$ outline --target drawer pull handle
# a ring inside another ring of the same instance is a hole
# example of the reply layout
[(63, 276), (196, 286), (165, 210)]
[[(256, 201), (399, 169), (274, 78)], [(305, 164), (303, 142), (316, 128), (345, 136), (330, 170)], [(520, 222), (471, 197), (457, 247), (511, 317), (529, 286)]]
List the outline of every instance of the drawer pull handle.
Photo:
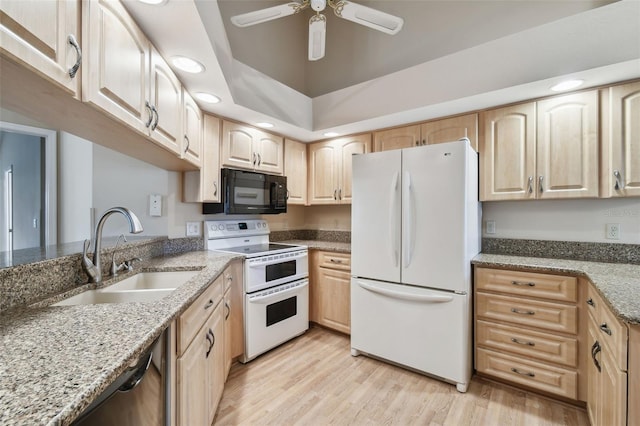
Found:
[(602, 323), (599, 328), (602, 330), (600, 331), (602, 331), (610, 336), (612, 335), (612, 330), (608, 327), (606, 323)]
[(592, 298), (588, 298), (586, 302), (588, 306), (589, 305), (593, 307), (595, 307), (595, 304)]
[(523, 286), (527, 286), (534, 287), (535, 285), (535, 283), (531, 282), (524, 282), (516, 281), (512, 281), (511, 283), (512, 285)]
[(330, 262), (333, 263), (342, 264), (342, 260), (336, 259), (332, 259), (334, 258), (330, 259)]
[(535, 377), (535, 374), (530, 372), (523, 372), (519, 370), (516, 368), (511, 368), (511, 371), (517, 374), (530, 377)]
[(534, 342), (526, 341), (521, 341), (516, 338), (511, 338), (511, 340), (512, 342), (517, 344), (531, 346), (535, 346), (535, 344)]
[(520, 310), (516, 308), (512, 308), (511, 311), (512, 312), (517, 314), (526, 315), (533, 315), (536, 313), (533, 311), (526, 311)]
[(214, 303), (212, 299), (208, 299), (210, 300), (205, 304), (204, 308), (205, 310), (211, 307), (213, 304)]
[(601, 368), (600, 364), (596, 358), (596, 355), (601, 351), (601, 347), (598, 341), (596, 340), (593, 345), (591, 349), (592, 357), (594, 364), (599, 372), (601, 372)]

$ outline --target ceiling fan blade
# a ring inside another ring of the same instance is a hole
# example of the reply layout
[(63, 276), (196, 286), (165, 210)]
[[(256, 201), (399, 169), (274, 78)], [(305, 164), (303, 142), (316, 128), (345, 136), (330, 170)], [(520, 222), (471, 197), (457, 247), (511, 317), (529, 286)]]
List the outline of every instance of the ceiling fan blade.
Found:
[(402, 18), (362, 5), (348, 1), (341, 1), (335, 4), (334, 11), (337, 16), (374, 29), (393, 35), (398, 33), (402, 28), (404, 21)]
[(308, 56), (309, 61), (315, 61), (324, 57), (325, 53), (326, 23), (326, 19), (324, 15), (320, 14), (316, 14), (310, 19), (309, 24)]
[(230, 18), (233, 24), (239, 27), (246, 27), (291, 15), (307, 7), (310, 2), (307, 0), (300, 3), (296, 2), (292, 2), (280, 5), (258, 10), (234, 16)]

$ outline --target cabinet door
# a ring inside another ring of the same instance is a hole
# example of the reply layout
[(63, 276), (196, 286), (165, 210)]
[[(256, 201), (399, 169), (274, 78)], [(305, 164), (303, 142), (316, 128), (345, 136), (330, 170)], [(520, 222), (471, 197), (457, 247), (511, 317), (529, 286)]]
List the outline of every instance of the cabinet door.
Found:
[(148, 130), (146, 126), (150, 113), (146, 106), (148, 93), (149, 65), (149, 42), (128, 14), (120, 2), (112, 0), (98, 0), (83, 2), (83, 33), (82, 46), (87, 62), (82, 68), (82, 100), (88, 102), (140, 132), (147, 134)]
[(176, 76), (155, 48), (151, 48), (150, 83), (149, 105), (154, 111), (149, 127), (152, 139), (179, 156), (182, 144), (181, 130), (182, 106), (182, 86)]
[(80, 71), (76, 70), (71, 77), (70, 72), (78, 60), (78, 53), (76, 49), (69, 41), (69, 36), (73, 37), (76, 43), (80, 43), (80, 1), (76, 0), (69, 1), (41, 1), (36, 3), (27, 1), (1, 1), (0, 6), (0, 51), (26, 65), (34, 71), (64, 88), (75, 96), (79, 96), (80, 88)]
[(244, 169), (253, 170), (256, 160), (255, 154), (253, 148), (253, 140), (254, 136), (251, 128), (233, 122), (223, 121), (223, 127), (221, 145), (221, 161), (223, 166)]
[[(205, 354), (205, 358), (207, 366), (204, 379), (208, 382), (207, 417), (207, 425), (212, 424), (217, 408), (219, 402), (223, 392), (225, 377), (225, 368), (224, 347), (225, 343), (224, 334), (224, 303), (220, 303), (214, 311), (209, 321), (205, 326), (212, 339), (212, 344)], [(202, 380), (203, 378), (194, 378), (194, 380)], [(191, 425), (197, 423), (187, 423)]]
[(203, 119), (201, 110), (186, 90), (183, 90), (183, 132), (184, 144), (182, 150), (183, 154), (182, 157), (200, 169), (202, 160)]
[(557, 198), (574, 198), (597, 197), (599, 192), (599, 174), (598, 91), (596, 90), (542, 100), (537, 103), (537, 197), (542, 199)]
[(203, 114), (203, 142), (202, 163), (200, 171), (188, 171), (183, 173), (183, 202), (220, 202), (220, 189), (219, 191), (220, 180), (219, 147), (220, 131), (220, 119), (214, 116)]
[(284, 169), (284, 142), (283, 138), (263, 132), (255, 130), (255, 135), (253, 140), (254, 146), (254, 150), (257, 156), (256, 169), (266, 173), (283, 175)]
[(350, 333), (350, 272), (323, 268), (319, 268), (318, 281), (317, 286), (319, 289), (320, 300), (317, 318), (318, 323), (338, 331), (348, 334)]
[(284, 166), (284, 173), (287, 178), (287, 188), (289, 192), (287, 202), (288, 204), (303, 205), (307, 204), (307, 145), (303, 143), (288, 139), (285, 139)]
[(338, 201), (337, 197), (338, 185), (338, 166), (336, 158), (340, 158), (336, 152), (340, 152), (340, 147), (330, 141), (310, 144), (308, 148), (309, 162), (308, 199), (309, 205), (320, 204), (336, 204)]
[(481, 112), (480, 165), (480, 201), (523, 199), (535, 198), (535, 141), (536, 137), (535, 102), (518, 105)]
[(240, 259), (232, 262), (227, 271), (228, 271), (231, 278), (230, 287), (230, 300), (231, 340), (231, 350), (230, 355), (232, 359), (240, 356), (244, 353), (244, 334), (243, 311), (243, 263)]
[(603, 109), (602, 120), (603, 152), (601, 180), (601, 196), (608, 197), (640, 196), (640, 119), (640, 82), (627, 84), (612, 87), (603, 92)]
[(432, 121), (422, 124), (421, 129), (421, 133), (423, 144), (434, 144), (455, 141), (465, 137), (469, 138), (471, 146), (474, 150), (478, 151), (478, 131), (477, 114), (469, 114), (467, 115)]
[(345, 203), (350, 204), (352, 199), (352, 155), (362, 154), (370, 152), (371, 142), (371, 134), (364, 134), (346, 138), (341, 140), (342, 147), (338, 154), (340, 155), (339, 160), (340, 169), (338, 193), (338, 199), (340, 203)]
[(231, 354), (232, 348), (232, 329), (231, 312), (235, 307), (231, 298), (231, 291), (230, 289), (225, 292), (223, 300), (224, 304), (224, 380), (226, 381), (230, 370), (233, 358)]
[(379, 131), (374, 133), (374, 152), (406, 148), (422, 145), (422, 141), (420, 137), (420, 125), (413, 125), (381, 131)]
[(209, 371), (208, 360), (206, 354), (210, 346), (210, 338), (206, 323), (198, 332), (196, 336), (182, 356), (177, 359), (177, 379), (176, 383), (177, 389), (177, 411), (178, 425), (200, 425), (211, 424), (207, 422), (209, 416), (210, 404), (208, 397), (210, 384), (208, 378)]
[(589, 346), (585, 352), (587, 369), (587, 412), (590, 422), (594, 426), (600, 424), (599, 414), (601, 394), (601, 370), (598, 370), (597, 364), (601, 366), (602, 357), (598, 351), (599, 346), (601, 349), (601, 343), (597, 341), (598, 332), (597, 325), (589, 319), (588, 324), (588, 337), (587, 342)]

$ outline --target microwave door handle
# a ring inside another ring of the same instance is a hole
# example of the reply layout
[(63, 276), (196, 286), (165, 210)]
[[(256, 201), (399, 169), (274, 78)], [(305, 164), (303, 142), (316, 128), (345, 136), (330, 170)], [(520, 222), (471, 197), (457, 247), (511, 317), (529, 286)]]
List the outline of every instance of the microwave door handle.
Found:
[(259, 196), (255, 193), (240, 192), (236, 193), (236, 195), (237, 198), (246, 198), (255, 199)]

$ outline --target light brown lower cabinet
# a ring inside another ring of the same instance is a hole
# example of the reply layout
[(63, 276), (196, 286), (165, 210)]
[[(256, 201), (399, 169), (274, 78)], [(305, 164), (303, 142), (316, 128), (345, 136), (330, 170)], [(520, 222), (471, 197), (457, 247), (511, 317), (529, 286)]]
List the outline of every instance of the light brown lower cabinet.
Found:
[(243, 303), (243, 264), (241, 260), (234, 260), (224, 273), (225, 286), (224, 299), (225, 310), (224, 314), (225, 334), (225, 350), (224, 354), (225, 362), (225, 381), (228, 376), (233, 360), (243, 354), (244, 350), (244, 338), (243, 313), (242, 309)]
[(350, 335), (350, 254), (315, 250), (310, 250), (310, 320), (325, 327)]

